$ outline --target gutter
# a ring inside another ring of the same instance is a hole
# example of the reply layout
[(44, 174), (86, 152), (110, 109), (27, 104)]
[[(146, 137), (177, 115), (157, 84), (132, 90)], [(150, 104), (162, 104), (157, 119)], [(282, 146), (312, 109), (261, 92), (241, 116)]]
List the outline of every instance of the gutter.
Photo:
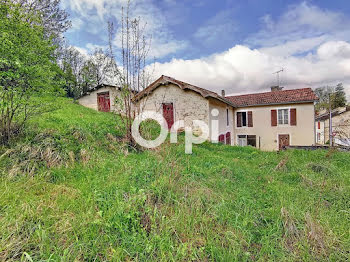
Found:
[(252, 107), (259, 106), (263, 106), (278, 105), (295, 104), (313, 103), (317, 100), (309, 100), (307, 101), (301, 101), (289, 102), (273, 103), (260, 104), (246, 105), (241, 105), (243, 106), (239, 105), (240, 106), (235, 105), (234, 107), (239, 108)]

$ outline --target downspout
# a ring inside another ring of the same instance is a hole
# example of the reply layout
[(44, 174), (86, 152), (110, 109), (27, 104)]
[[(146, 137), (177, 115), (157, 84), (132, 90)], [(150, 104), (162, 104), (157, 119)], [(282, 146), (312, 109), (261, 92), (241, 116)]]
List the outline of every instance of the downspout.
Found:
[(317, 143), (317, 138), (316, 123), (316, 115), (315, 111), (316, 113), (315, 106), (316, 102), (314, 102), (314, 145), (318, 144)]
[(332, 128), (332, 115), (331, 100), (331, 94), (329, 94), (329, 144), (331, 148), (333, 145), (333, 138), (332, 133), (333, 135)]

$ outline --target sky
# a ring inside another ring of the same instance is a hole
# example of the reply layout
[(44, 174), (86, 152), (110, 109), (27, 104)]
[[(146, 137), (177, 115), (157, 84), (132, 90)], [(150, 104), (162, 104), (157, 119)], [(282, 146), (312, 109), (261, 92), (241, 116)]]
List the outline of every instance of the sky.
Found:
[[(150, 56), (155, 58), (149, 67), (154, 69), (154, 80), (163, 74), (220, 93), (222, 89), (228, 94), (239, 94), (269, 91), (270, 86), (278, 84), (275, 72), (284, 69), (280, 76), (281, 85), (287, 89), (308, 87), (333, 86), (340, 82), (344, 85), (350, 101), (350, 0), (325, 0), (301, 1), (277, 0), (131, 0), (131, 15), (139, 18), (146, 24), (146, 34), (152, 37)], [(121, 16), (121, 6), (125, 5), (127, 0), (62, 0), (62, 6), (70, 15), (72, 27), (65, 35), (70, 44), (87, 54), (92, 52), (96, 48), (107, 48), (108, 42), (107, 21), (113, 20), (117, 26)]]

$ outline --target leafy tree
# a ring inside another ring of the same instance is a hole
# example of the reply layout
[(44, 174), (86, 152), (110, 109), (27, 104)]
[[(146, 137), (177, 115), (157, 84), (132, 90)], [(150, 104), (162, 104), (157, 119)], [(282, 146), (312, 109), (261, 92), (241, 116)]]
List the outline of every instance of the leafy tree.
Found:
[(319, 98), (319, 100), (316, 105), (316, 110), (329, 109), (329, 98), (331, 98), (331, 105), (332, 109), (345, 106), (347, 102), (346, 99), (346, 94), (344, 90), (343, 86), (340, 82), (335, 88), (333, 87), (328, 87), (330, 86), (316, 88), (314, 91)]
[(336, 86), (334, 94), (332, 98), (332, 106), (333, 108), (342, 107), (346, 106), (347, 101), (346, 98), (346, 94), (343, 87), (342, 83), (340, 83)]
[[(61, 0), (11, 0), (15, 3), (25, 11), (30, 16), (26, 16), (26, 21), (32, 24), (40, 25), (44, 29), (44, 33), (45, 37), (57, 40), (60, 36), (70, 28), (71, 23), (68, 19), (68, 13), (60, 8), (60, 4)], [(35, 19), (39, 17), (41, 19)]]
[(28, 23), (25, 21), (37, 19), (23, 12), (18, 6), (9, 1), (5, 0), (0, 3), (0, 111), (0, 143), (4, 144), (8, 143), (10, 138), (21, 131), (30, 116), (41, 111), (44, 105), (36, 98), (41, 95), (52, 93), (58, 85), (56, 80), (57, 74), (60, 70), (56, 64), (54, 54), (55, 48), (52, 44), (44, 35), (44, 29), (40, 26)]
[(329, 107), (329, 97), (333, 92), (334, 94), (334, 88), (327, 86), (325, 87), (321, 87), (317, 88), (314, 90), (319, 99), (317, 102), (316, 106), (316, 110), (328, 109)]

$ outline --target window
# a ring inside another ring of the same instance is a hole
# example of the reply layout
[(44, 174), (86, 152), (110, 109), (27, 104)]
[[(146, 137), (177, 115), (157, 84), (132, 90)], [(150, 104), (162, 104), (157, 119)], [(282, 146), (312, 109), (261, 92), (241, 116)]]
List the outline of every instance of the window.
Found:
[(279, 109), (278, 112), (278, 124), (281, 125), (285, 124), (289, 124), (289, 110), (287, 109)]
[(251, 146), (256, 147), (256, 136), (254, 135), (248, 135), (247, 138), (247, 142), (248, 146)]
[(322, 123), (318, 122), (318, 129), (321, 129), (321, 124)]
[(238, 145), (241, 146), (247, 146), (247, 136), (245, 135), (238, 135)]
[(320, 142), (321, 142), (321, 133), (317, 133), (317, 141)]
[(227, 122), (227, 126), (229, 126), (229, 109), (226, 109), (226, 114)]
[(237, 112), (237, 127), (247, 127), (247, 112)]
[(238, 135), (238, 145), (241, 146), (251, 146), (256, 147), (256, 135)]

